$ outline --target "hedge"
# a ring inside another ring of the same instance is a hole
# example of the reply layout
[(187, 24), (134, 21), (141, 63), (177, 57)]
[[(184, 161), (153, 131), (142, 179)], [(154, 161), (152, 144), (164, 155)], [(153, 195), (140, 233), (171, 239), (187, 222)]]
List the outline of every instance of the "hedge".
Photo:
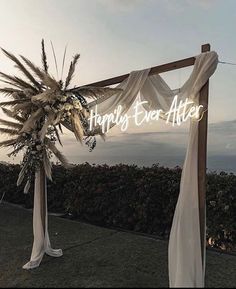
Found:
[[(168, 238), (170, 230), (175, 207), (178, 197), (181, 173), (181, 168), (177, 167), (172, 169), (155, 165), (151, 167), (141, 167), (120, 164), (115, 166), (101, 165), (92, 165), (86, 164), (75, 165), (67, 170), (58, 165), (53, 165), (53, 181), (48, 183), (48, 207), (50, 212), (59, 212), (97, 225), (117, 227), (128, 230), (156, 235), (163, 238)], [(207, 174), (207, 240), (209, 246), (226, 250), (235, 250), (236, 246), (236, 174), (222, 172), (220, 173), (212, 172)], [(28, 208), (32, 208), (33, 200), (33, 187), (28, 195), (23, 195), (23, 187), (16, 187), (17, 176), (20, 169), (20, 165), (6, 165), (0, 164), (0, 184), (1, 192), (5, 194), (4, 200), (10, 202), (23, 205)]]

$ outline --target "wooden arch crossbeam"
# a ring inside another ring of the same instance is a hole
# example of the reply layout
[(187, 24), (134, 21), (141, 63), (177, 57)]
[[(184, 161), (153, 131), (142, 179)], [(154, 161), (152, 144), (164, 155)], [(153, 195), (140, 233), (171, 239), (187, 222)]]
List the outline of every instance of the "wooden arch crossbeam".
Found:
[[(200, 232), (201, 238), (202, 256), (202, 260), (204, 260), (205, 242), (205, 228), (206, 218), (205, 214), (206, 200), (206, 173), (207, 151), (207, 140), (208, 118), (208, 105), (209, 85), (209, 81), (202, 87), (200, 92), (199, 105), (203, 105), (205, 112), (202, 118), (199, 122), (198, 129), (198, 182), (199, 210)], [(191, 66), (195, 64), (195, 57), (191, 57), (189, 58), (183, 59), (153, 67), (150, 70), (149, 75), (153, 75)], [(127, 78), (130, 74), (126, 74), (119, 76), (88, 84), (90, 86), (104, 87), (120, 83)], [(201, 53), (205, 52), (210, 51), (210, 44), (205, 44), (201, 46)]]

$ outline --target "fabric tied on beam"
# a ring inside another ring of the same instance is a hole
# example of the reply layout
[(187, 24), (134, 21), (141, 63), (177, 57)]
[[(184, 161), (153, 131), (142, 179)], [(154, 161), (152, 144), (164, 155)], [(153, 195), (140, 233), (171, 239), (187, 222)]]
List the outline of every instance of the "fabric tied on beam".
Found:
[[(181, 178), (180, 192), (174, 216), (170, 235), (168, 255), (169, 271), (169, 281), (170, 287), (188, 287), (193, 288), (200, 287), (204, 287), (205, 271), (205, 252), (202, 259), (199, 214), (198, 187), (198, 129), (199, 121), (191, 119), (190, 124), (189, 137), (187, 150)], [(135, 71), (130, 73), (129, 77), (122, 82), (117, 87), (124, 90), (106, 99), (100, 99), (89, 104), (92, 110), (97, 106), (97, 112), (101, 115), (112, 113), (118, 105), (122, 105), (122, 110), (121, 114), (125, 114), (134, 102), (139, 91), (142, 101), (149, 101), (142, 106), (148, 111), (159, 109), (163, 110), (162, 118), (165, 118), (165, 113), (169, 110), (174, 97), (177, 95), (179, 100), (192, 99), (197, 106), (199, 103), (199, 98), (200, 90), (216, 70), (218, 62), (218, 56), (216, 52), (212, 51), (197, 55), (193, 69), (189, 78), (181, 88), (177, 90), (171, 90), (164, 80), (158, 75), (154, 75), (148, 76), (150, 70)]]

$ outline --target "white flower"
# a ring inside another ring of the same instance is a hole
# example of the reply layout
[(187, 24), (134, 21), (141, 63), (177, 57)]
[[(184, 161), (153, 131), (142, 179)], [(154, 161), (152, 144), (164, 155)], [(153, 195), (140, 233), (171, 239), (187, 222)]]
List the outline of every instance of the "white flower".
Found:
[(61, 104), (58, 105), (58, 109), (59, 111), (63, 110), (64, 106)]
[(47, 104), (44, 108), (45, 111), (49, 112), (51, 109), (52, 108), (48, 105)]
[(79, 100), (74, 100), (73, 103), (74, 108), (80, 110), (82, 109), (82, 106)]
[(27, 97), (31, 97), (32, 95), (32, 90), (30, 89), (24, 89), (23, 92)]
[(60, 97), (60, 101), (62, 102), (66, 102), (67, 98), (67, 97), (68, 96), (64, 95)]
[(35, 139), (33, 140), (37, 139), (37, 134), (36, 133), (32, 133), (32, 139)]
[(37, 145), (36, 147), (37, 151), (38, 151), (42, 150), (42, 146), (41, 145)]
[(225, 212), (226, 211), (229, 209), (229, 205), (226, 205), (224, 208)]
[(65, 110), (69, 110), (73, 108), (73, 106), (71, 104), (67, 103), (64, 105), (64, 108)]

